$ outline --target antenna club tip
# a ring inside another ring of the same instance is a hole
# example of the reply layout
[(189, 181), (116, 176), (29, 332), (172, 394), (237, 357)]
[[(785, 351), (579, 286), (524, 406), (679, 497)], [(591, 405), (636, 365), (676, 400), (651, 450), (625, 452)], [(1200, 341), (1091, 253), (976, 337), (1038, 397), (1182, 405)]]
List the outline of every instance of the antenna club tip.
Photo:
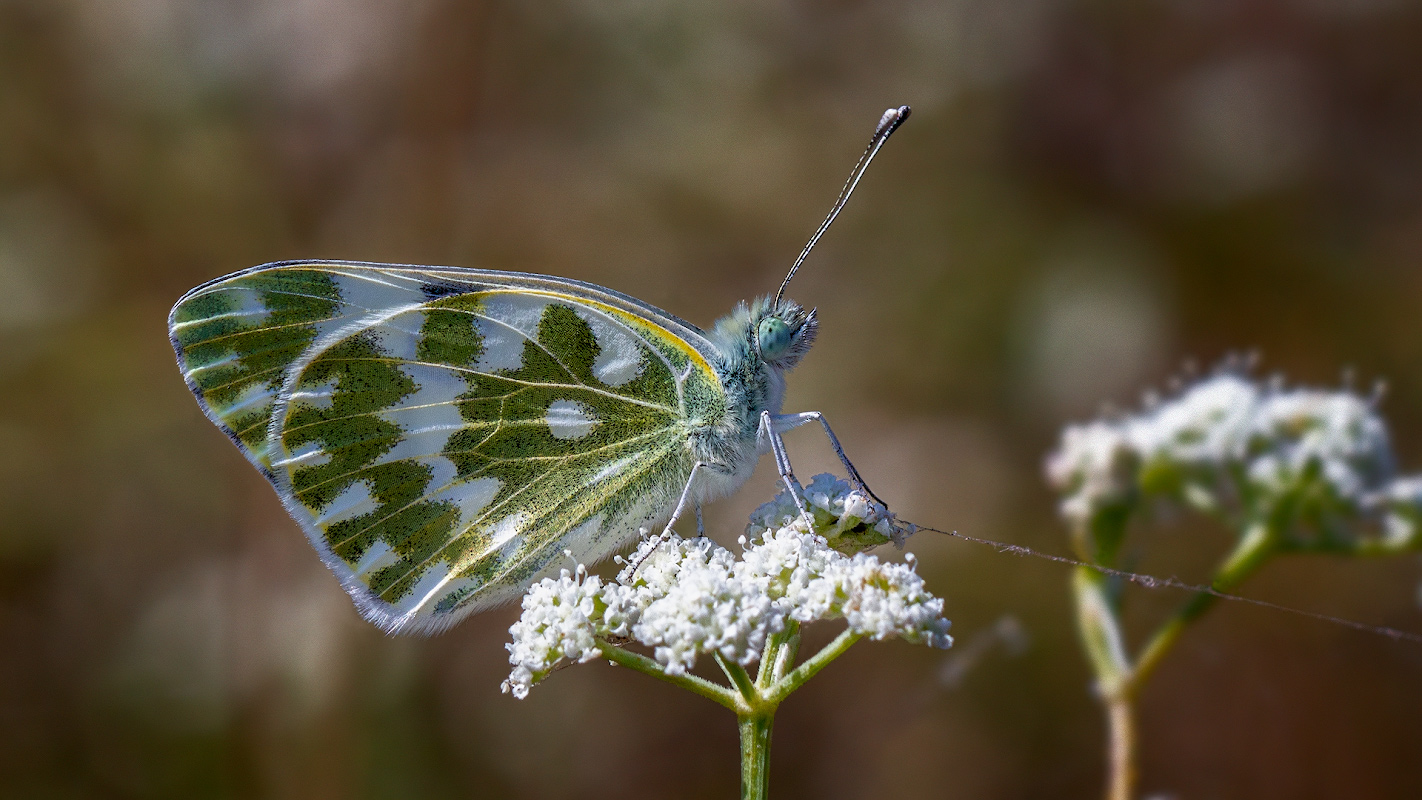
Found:
[(876, 136), (886, 136), (891, 133), (911, 115), (911, 108), (905, 104), (896, 108), (888, 108), (883, 114), (876, 129)]

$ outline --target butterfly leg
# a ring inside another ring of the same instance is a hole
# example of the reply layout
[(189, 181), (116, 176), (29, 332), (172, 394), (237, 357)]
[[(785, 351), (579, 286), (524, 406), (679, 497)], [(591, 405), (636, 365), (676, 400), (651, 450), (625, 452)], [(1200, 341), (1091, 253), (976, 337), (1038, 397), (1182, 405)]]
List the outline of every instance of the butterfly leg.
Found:
[[(691, 499), (691, 495), (698, 470), (709, 468), (710, 465), (700, 461), (695, 462), (675, 508), (661, 535), (662, 540), (671, 534), (674, 525), (684, 512), (688, 503)], [(698, 520), (698, 530), (700, 530), (700, 503), (694, 503)]]
[(821, 412), (812, 411), (808, 412), (770, 416), (772, 428), (779, 434), (813, 421), (820, 423), (833, 449), (847, 471), (850, 478), (856, 486), (882, 505), (888, 506), (884, 501), (874, 494), (845, 453), (839, 441)]
[(813, 518), (805, 505), (803, 488), (794, 475), (782, 438), (773, 421), (775, 416), (764, 410), (761, 415), (761, 420), (758, 438), (769, 447), (775, 459), (777, 470), (787, 488), (801, 515), (813, 530)]
[[(634, 573), (646, 559), (653, 553), (671, 536), (673, 527), (684, 512), (691, 497), (692, 490), (698, 471), (711, 466), (698, 460), (694, 465), (684, 487), (677, 504), (663, 530), (653, 538), (651, 546), (645, 548), (644, 553), (641, 558), (629, 565)], [(693, 502), (697, 519), (699, 537), (704, 537), (704, 531), (700, 506), (700, 502)]]
[(697, 526), (697, 538), (706, 538), (701, 504), (698, 501), (695, 505), (695, 510)]

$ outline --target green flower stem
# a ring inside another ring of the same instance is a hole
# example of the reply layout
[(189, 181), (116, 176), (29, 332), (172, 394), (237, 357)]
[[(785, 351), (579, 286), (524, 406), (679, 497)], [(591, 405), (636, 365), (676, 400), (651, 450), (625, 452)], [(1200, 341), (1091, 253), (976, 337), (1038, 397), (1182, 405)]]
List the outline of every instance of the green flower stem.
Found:
[(773, 662), (772, 670), (768, 677), (767, 686), (771, 682), (782, 680), (793, 664), (797, 656), (800, 643), (799, 624), (792, 621), (786, 635), (786, 639), (779, 649)]
[(631, 668), (696, 693), (730, 709), (737, 714), (741, 745), (742, 783), (742, 800), (763, 800), (767, 797), (769, 748), (773, 718), (778, 704), (863, 636), (847, 629), (820, 651), (791, 671), (800, 641), (798, 624), (792, 622), (785, 631), (771, 637), (766, 643), (757, 675), (754, 681), (744, 667), (717, 654), (713, 657), (732, 685), (727, 687), (691, 674), (671, 675), (655, 660), (604, 641), (602, 651), (604, 657), (617, 664)]
[(1134, 703), (1135, 686), (1121, 631), (1118, 610), (1110, 591), (1109, 580), (1104, 574), (1086, 567), (1078, 567), (1073, 577), (1073, 589), (1076, 597), (1078, 630), (1097, 679), (1098, 688), (1108, 716), (1108, 799), (1113, 800), (1129, 800), (1133, 796), (1137, 775), (1137, 738)]
[(1077, 567), (1073, 579), (1073, 588), (1076, 598), (1078, 630), (1103, 696), (1111, 696), (1132, 671), (1126, 653), (1115, 601), (1112, 595), (1108, 576), (1089, 567)]
[(769, 749), (774, 709), (766, 713), (739, 716), (738, 720), (741, 748), (741, 800), (764, 800), (768, 797)]
[[(776, 705), (764, 702), (758, 682), (752, 680), (744, 667), (715, 653), (714, 659), (740, 693), (743, 700), (743, 708), (737, 711), (741, 753), (741, 797), (745, 800), (765, 800), (768, 796), (768, 769), (771, 732)], [(768, 672), (763, 666), (776, 655), (780, 646), (773, 636), (762, 653), (760, 676)]]
[(782, 678), (789, 666), (793, 663), (798, 650), (799, 640), (799, 623), (789, 619), (785, 630), (772, 636), (765, 647), (755, 682), (756, 687), (763, 690)]
[(752, 683), (742, 667), (716, 658), (728, 675), (747, 696), (751, 708), (748, 713), (738, 712), (742, 759), (742, 800), (765, 800), (768, 784), (768, 759), (771, 729), (775, 710), (784, 699), (860, 639), (863, 635), (847, 630), (813, 656), (792, 670), (785, 671), (794, 661), (799, 643), (798, 625), (792, 622), (786, 631), (774, 636), (767, 642), (756, 681)]
[(802, 663), (772, 685), (762, 695), (768, 703), (777, 705), (790, 693), (802, 685), (850, 647), (863, 636), (847, 629), (834, 640), (813, 656)]
[(781, 638), (784, 634), (772, 634), (764, 648), (754, 683), (756, 687), (762, 688), (775, 679), (773, 678), (774, 661), (778, 658), (782, 644)]
[(761, 700), (758, 688), (752, 680), (745, 669), (739, 664), (725, 660), (720, 654), (716, 653), (713, 658), (721, 668), (735, 688), (739, 691), (747, 706), (753, 709), (758, 709), (761, 704)]
[(1138, 741), (1134, 692), (1104, 697), (1109, 725), (1109, 768), (1110, 772), (1107, 796), (1108, 800), (1129, 800), (1133, 797), (1138, 775), (1137, 759)]
[(768, 795), (768, 766), (770, 739), (774, 713), (779, 703), (767, 701), (764, 691), (778, 680), (787, 659), (793, 660), (798, 641), (798, 624), (791, 620), (785, 631), (771, 635), (762, 651), (758, 672), (754, 682), (741, 665), (727, 661), (718, 654), (714, 658), (729, 679), (740, 691), (747, 708), (738, 712), (738, 727), (740, 732), (743, 800), (764, 800)]
[[(1133, 662), (1126, 653), (1117, 604), (1107, 575), (1086, 567), (1077, 567), (1072, 586), (1076, 597), (1079, 632), (1095, 673), (1109, 725), (1108, 800), (1132, 800), (1138, 776), (1138, 737), (1135, 706), (1139, 693), (1157, 666), (1178, 640), (1186, 627), (1212, 607), (1218, 597), (1203, 592), (1192, 597), (1152, 635)], [(1224, 559), (1211, 581), (1212, 588), (1228, 592), (1256, 571), (1279, 547), (1275, 525), (1263, 520), (1250, 526), (1234, 550)]]
[(729, 688), (690, 674), (671, 675), (665, 672), (661, 664), (652, 659), (632, 651), (604, 642), (601, 648), (603, 657), (621, 666), (625, 666), (693, 692), (709, 699), (739, 714), (750, 711), (742, 697)]
[[(1130, 677), (1133, 690), (1144, 684), (1156, 667), (1173, 646), (1186, 626), (1204, 614), (1219, 598), (1214, 595), (1200, 593), (1191, 598), (1152, 636), (1137, 658)], [(1229, 592), (1257, 570), (1276, 550), (1278, 538), (1271, 525), (1258, 523), (1249, 528), (1246, 534), (1217, 571), (1211, 582), (1212, 589)]]

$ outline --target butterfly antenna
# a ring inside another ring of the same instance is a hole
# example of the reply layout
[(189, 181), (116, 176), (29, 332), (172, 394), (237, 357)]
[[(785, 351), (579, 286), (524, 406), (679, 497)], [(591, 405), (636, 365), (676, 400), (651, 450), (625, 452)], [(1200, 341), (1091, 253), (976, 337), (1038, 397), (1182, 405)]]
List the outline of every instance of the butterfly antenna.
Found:
[(775, 297), (775, 304), (778, 305), (786, 288), (815, 245), (830, 226), (847, 202), (869, 165), (892, 133), (909, 117), (911, 110), (908, 105), (887, 109), (882, 116), (868, 145), (856, 164), (844, 185), (832, 209), (801, 251), (781, 285)]

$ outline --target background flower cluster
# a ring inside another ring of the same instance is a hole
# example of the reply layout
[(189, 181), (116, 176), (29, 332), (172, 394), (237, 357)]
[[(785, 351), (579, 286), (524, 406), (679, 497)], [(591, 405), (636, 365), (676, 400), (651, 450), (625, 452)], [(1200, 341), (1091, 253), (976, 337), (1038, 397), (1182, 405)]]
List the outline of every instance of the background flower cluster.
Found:
[(1234, 371), (1222, 371), (1185, 388), (1178, 396), (1152, 401), (1141, 413), (1067, 427), (1046, 466), (1049, 479), (1062, 495), (1060, 513), (1080, 530), (1096, 517), (1154, 498), (1170, 498), (1211, 514), (1257, 518), (1282, 513), (1292, 544), (1303, 547), (1362, 544), (1404, 548), (1417, 537), (1422, 484), (1417, 477), (1398, 475), (1386, 425), (1377, 412), (1375, 399), (1351, 391), (1287, 387), (1280, 381), (1259, 381)]

